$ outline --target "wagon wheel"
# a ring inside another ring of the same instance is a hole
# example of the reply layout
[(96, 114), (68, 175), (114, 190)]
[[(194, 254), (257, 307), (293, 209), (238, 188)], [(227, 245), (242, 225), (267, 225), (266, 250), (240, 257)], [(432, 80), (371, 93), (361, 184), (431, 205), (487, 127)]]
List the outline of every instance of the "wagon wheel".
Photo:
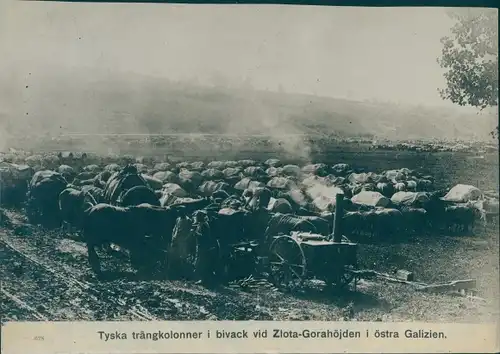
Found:
[(271, 244), (269, 254), (270, 277), (275, 286), (293, 291), (303, 283), (306, 272), (306, 259), (300, 244), (293, 238), (289, 236), (282, 236), (275, 239)]

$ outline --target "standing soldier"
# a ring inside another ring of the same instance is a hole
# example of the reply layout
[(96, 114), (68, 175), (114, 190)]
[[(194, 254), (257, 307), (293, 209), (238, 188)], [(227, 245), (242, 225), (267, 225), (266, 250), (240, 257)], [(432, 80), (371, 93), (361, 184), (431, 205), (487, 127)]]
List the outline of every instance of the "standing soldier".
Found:
[(195, 278), (197, 278), (199, 283), (207, 285), (213, 285), (215, 278), (215, 273), (218, 257), (217, 253), (218, 249), (216, 240), (209, 225), (208, 215), (203, 211), (198, 211), (195, 215), (195, 224), (196, 248), (195, 271)]
[(189, 258), (193, 255), (194, 243), (194, 239), (192, 243), (191, 225), (192, 221), (186, 216), (182, 216), (177, 219), (176, 224), (172, 233), (172, 238), (170, 248), (170, 256), (168, 262), (168, 268), (167, 273), (171, 279), (181, 279), (188, 278), (192, 273), (192, 259)]

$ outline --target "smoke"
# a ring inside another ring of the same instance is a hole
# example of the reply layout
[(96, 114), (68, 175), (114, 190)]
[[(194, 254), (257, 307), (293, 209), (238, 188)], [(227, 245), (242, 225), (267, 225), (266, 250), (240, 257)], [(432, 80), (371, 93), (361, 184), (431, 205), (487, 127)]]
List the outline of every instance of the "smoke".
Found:
[[(205, 156), (229, 158), (232, 154), (242, 156), (272, 151), (291, 159), (311, 162), (312, 146), (305, 134), (333, 132), (347, 136), (369, 132), (383, 136), (386, 131), (381, 118), (366, 119), (374, 109), (361, 103), (253, 90), (247, 87), (204, 87), (131, 73), (118, 73), (100, 72), (95, 69), (77, 69), (69, 71), (63, 68), (39, 70), (35, 67), (27, 73), (12, 73), (0, 82), (3, 114), (2, 122), (8, 122), (8, 130), (2, 125), (0, 148), (5, 149), (8, 140), (17, 148), (39, 150), (81, 150), (103, 154), (141, 154), (158, 153), (179, 156)], [(394, 126), (398, 122), (397, 136), (403, 138), (407, 131), (426, 126), (422, 119), (433, 114), (426, 112), (425, 117), (416, 116), (404, 120), (396, 113), (387, 111), (385, 126)], [(466, 119), (461, 117), (461, 126), (466, 126), (468, 134), (481, 124), (489, 126), (483, 129), (488, 134), (491, 130), (488, 119), (479, 119), (474, 115), (474, 124), (466, 125)], [(442, 118), (446, 124), (437, 124), (437, 119), (432, 119), (434, 133), (452, 126)], [(148, 134), (168, 134), (168, 137), (155, 137)]]
[[(216, 156), (220, 152), (226, 157), (239, 153), (266, 150), (280, 152), (294, 159), (309, 160), (311, 148), (302, 137), (303, 131), (289, 118), (296, 112), (285, 106), (277, 106), (275, 101), (267, 98), (267, 93), (257, 92), (250, 88), (202, 87), (186, 83), (128, 73), (113, 73), (82, 69), (71, 71), (46, 69), (42, 72), (30, 72), (28, 76), (12, 75), (9, 79), (11, 85), (17, 89), (10, 90), (9, 122), (16, 136), (24, 136), (26, 131), (30, 137), (16, 141), (17, 148), (40, 150), (80, 150), (102, 154), (147, 154), (161, 149), (168, 155), (186, 156), (193, 155), (201, 156), (205, 155)], [(152, 136), (148, 138), (150, 134), (166, 134), (164, 138)], [(267, 144), (260, 143), (267, 138)]]
[(323, 210), (327, 210), (331, 206), (335, 206), (336, 194), (344, 194), (343, 190), (338, 187), (331, 185), (331, 183), (327, 183), (327, 179), (323, 177), (314, 176), (310, 176), (302, 182), (305, 187), (305, 194), (311, 199), (313, 203), (318, 209)]
[(344, 193), (340, 188), (332, 186), (327, 186), (322, 184), (318, 182), (311, 186), (306, 190), (306, 194), (313, 199), (315, 199), (319, 197), (322, 197), (335, 200), (336, 195), (338, 194), (342, 194)]
[[(309, 160), (311, 148), (302, 137), (303, 131), (291, 122), (290, 118), (294, 112), (286, 109), (288, 107), (279, 107), (270, 99), (266, 99), (267, 94), (247, 88), (229, 88), (216, 86), (202, 89), (197, 93), (195, 102), (190, 102), (190, 106), (200, 105), (200, 101), (211, 102), (204, 108), (200, 119), (192, 118), (185, 124), (192, 124), (187, 130), (192, 130), (220, 134), (220, 138), (210, 137), (210, 141), (218, 140), (217, 144), (221, 150), (229, 149), (234, 152), (251, 151), (260, 151), (264, 150), (280, 152), (291, 158)], [(198, 136), (197, 138), (200, 144), (199, 149), (207, 149), (207, 141)], [(255, 145), (267, 139), (267, 144), (260, 146)], [(188, 92), (194, 88), (185, 88)], [(169, 123), (173, 117), (169, 116)]]
[(225, 133), (232, 135), (260, 135), (269, 139), (273, 150), (282, 152), (290, 158), (308, 161), (310, 160), (311, 147), (304, 138), (304, 132), (292, 122), (291, 118), (293, 113), (285, 109), (279, 109), (265, 98), (262, 92), (255, 91), (251, 89), (239, 89), (237, 97), (238, 97), (237, 104), (233, 108), (232, 117), (225, 128)]

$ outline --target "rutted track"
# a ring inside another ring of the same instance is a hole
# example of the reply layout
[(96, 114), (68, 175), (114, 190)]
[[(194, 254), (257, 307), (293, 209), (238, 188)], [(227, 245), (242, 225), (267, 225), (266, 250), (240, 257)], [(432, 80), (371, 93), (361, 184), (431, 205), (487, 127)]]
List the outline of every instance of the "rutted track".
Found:
[[(0, 230), (0, 276), (3, 280), (0, 295), (2, 302), (1, 312), (4, 321), (14, 320), (66, 320), (70, 321), (87, 320), (204, 320), (208, 319), (231, 320), (349, 320), (372, 321), (376, 319), (408, 320), (408, 318), (436, 321), (436, 312), (440, 320), (465, 321), (479, 315), (489, 319), (498, 310), (487, 305), (474, 304), (464, 298), (417, 293), (400, 284), (369, 282), (360, 283), (360, 292), (344, 296), (332, 296), (325, 293), (313, 291), (308, 294), (292, 296), (276, 291), (263, 281), (257, 281), (245, 290), (226, 287), (210, 290), (195, 284), (177, 281), (139, 280), (133, 277), (120, 277), (116, 280), (96, 282), (88, 265), (84, 243), (61, 237), (60, 233), (43, 231), (25, 224), (19, 212), (9, 212), (9, 219), (18, 225)], [(104, 268), (124, 271), (129, 268), (128, 262), (115, 257), (103, 258)], [(371, 248), (366, 252), (379, 254), (380, 250)], [(408, 255), (408, 260), (418, 255)], [(497, 298), (494, 293), (490, 298)], [(445, 264), (451, 261), (446, 259)]]
[[(199, 319), (240, 319), (244, 318), (269, 319), (263, 311), (257, 311), (244, 293), (228, 289), (216, 292), (190, 284), (172, 281), (139, 280), (123, 278), (117, 280), (102, 282), (92, 281), (93, 276), (87, 263), (86, 249), (83, 243), (65, 238), (56, 232), (44, 232), (35, 228), (31, 235), (20, 236), (13, 232), (0, 232), (0, 243), (4, 254), (1, 270), (6, 281), (3, 285), (4, 290), (19, 297), (25, 308), (37, 308), (37, 304), (45, 304), (54, 310), (41, 311), (40, 315), (28, 317), (35, 319), (62, 320), (155, 320), (176, 319), (180, 320)], [(107, 257), (103, 258), (103, 264), (106, 268), (121, 272), (131, 271), (127, 261), (123, 262), (117, 257)], [(19, 220), (16, 212), (9, 215)], [(37, 298), (37, 293), (44, 293), (45, 298), (41, 295)], [(25, 228), (25, 224), (18, 227)]]
[(0, 295), (2, 307), (2, 313), (7, 313), (10, 309), (9, 319), (18, 320), (20, 316), (22, 319), (31, 320), (38, 320), (45, 321), (48, 319), (36, 310), (14, 295), (13, 295), (6, 290), (2, 287)]
[[(103, 312), (111, 314), (118, 319), (141, 320), (154, 320), (155, 318), (144, 309), (129, 305), (122, 299), (116, 298), (105, 289), (98, 289), (95, 285), (88, 282), (79, 280), (72, 276), (61, 266), (57, 270), (28, 251), (26, 246), (24, 250), (12, 240), (7, 240), (6, 235), (2, 234), (0, 240), (4, 249), (5, 260), (1, 265), (9, 274), (19, 274), (18, 279), (12, 279), (2, 284), (2, 290), (10, 293), (23, 295), (27, 298), (21, 300), (28, 304), (40, 304), (66, 310), (59, 315), (47, 311), (46, 316), (67, 319), (68, 313), (70, 318), (86, 319), (91, 320), (93, 316), (91, 312), (91, 308), (101, 308)], [(39, 305), (37, 310), (43, 313), (44, 305)], [(39, 289), (45, 289), (45, 291), (36, 292)], [(60, 302), (57, 306), (54, 302)]]

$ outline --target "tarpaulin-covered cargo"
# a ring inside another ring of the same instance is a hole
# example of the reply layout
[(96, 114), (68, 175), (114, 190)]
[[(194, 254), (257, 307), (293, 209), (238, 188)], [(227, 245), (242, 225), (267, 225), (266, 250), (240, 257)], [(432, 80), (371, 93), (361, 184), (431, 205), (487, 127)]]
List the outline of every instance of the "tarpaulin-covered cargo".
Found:
[(164, 182), (154, 177), (150, 176), (146, 174), (141, 174), (141, 175), (147, 183), (150, 188), (154, 190), (158, 190), (162, 189), (163, 183)]
[(178, 178), (176, 174), (170, 171), (158, 171), (153, 175), (153, 179), (154, 178), (161, 181), (163, 183), (174, 183), (178, 182)]
[(394, 204), (399, 205), (412, 206), (419, 203), (424, 203), (429, 200), (429, 198), (425, 193), (419, 192), (409, 192), (402, 191), (395, 193), (391, 198), (391, 200)]
[(370, 176), (366, 173), (353, 173), (349, 175), (348, 179), (350, 183), (355, 184), (362, 184), (367, 182), (369, 177)]
[(167, 183), (163, 185), (162, 191), (166, 194), (174, 195), (177, 197), (183, 198), (188, 196), (188, 194), (182, 187), (177, 184), (173, 183)]
[(267, 187), (278, 189), (291, 189), (296, 186), (295, 185), (295, 184), (292, 180), (285, 177), (274, 177), (267, 183)]
[(350, 183), (355, 184), (363, 184), (368, 183), (375, 182), (380, 180), (381, 176), (371, 172), (367, 173), (353, 173), (349, 175), (348, 179)]
[(336, 165), (332, 166), (332, 173), (337, 176), (345, 176), (348, 172), (350, 170), (350, 166), (348, 164), (342, 163), (338, 163), (340, 164), (334, 164)]
[(442, 199), (450, 202), (465, 203), (469, 201), (480, 200), (483, 196), (482, 192), (478, 188), (471, 185), (458, 184), (451, 189)]
[(203, 178), (199, 172), (195, 171), (190, 171), (184, 169), (180, 171), (178, 175), (179, 183), (182, 187), (195, 189), (199, 187), (202, 183), (203, 182)]
[(386, 197), (381, 194), (382, 193), (371, 191), (361, 191), (361, 192), (352, 197), (351, 200), (354, 203), (358, 204), (371, 206), (376, 207), (386, 207), (390, 204), (390, 200)]
[(249, 177), (245, 177), (234, 185), (234, 189), (242, 191), (246, 189), (253, 190), (257, 188), (265, 187), (265, 184), (258, 181), (252, 181)]
[(0, 162), (0, 169), (1, 177), (4, 178), (8, 177), (17, 180), (29, 181), (32, 177), (34, 173), (33, 169), (28, 165), (21, 165), (4, 162)]
[(302, 172), (300, 167), (296, 165), (292, 165), (291, 164), (283, 166), (282, 170), (284, 175), (291, 176), (300, 176)]

